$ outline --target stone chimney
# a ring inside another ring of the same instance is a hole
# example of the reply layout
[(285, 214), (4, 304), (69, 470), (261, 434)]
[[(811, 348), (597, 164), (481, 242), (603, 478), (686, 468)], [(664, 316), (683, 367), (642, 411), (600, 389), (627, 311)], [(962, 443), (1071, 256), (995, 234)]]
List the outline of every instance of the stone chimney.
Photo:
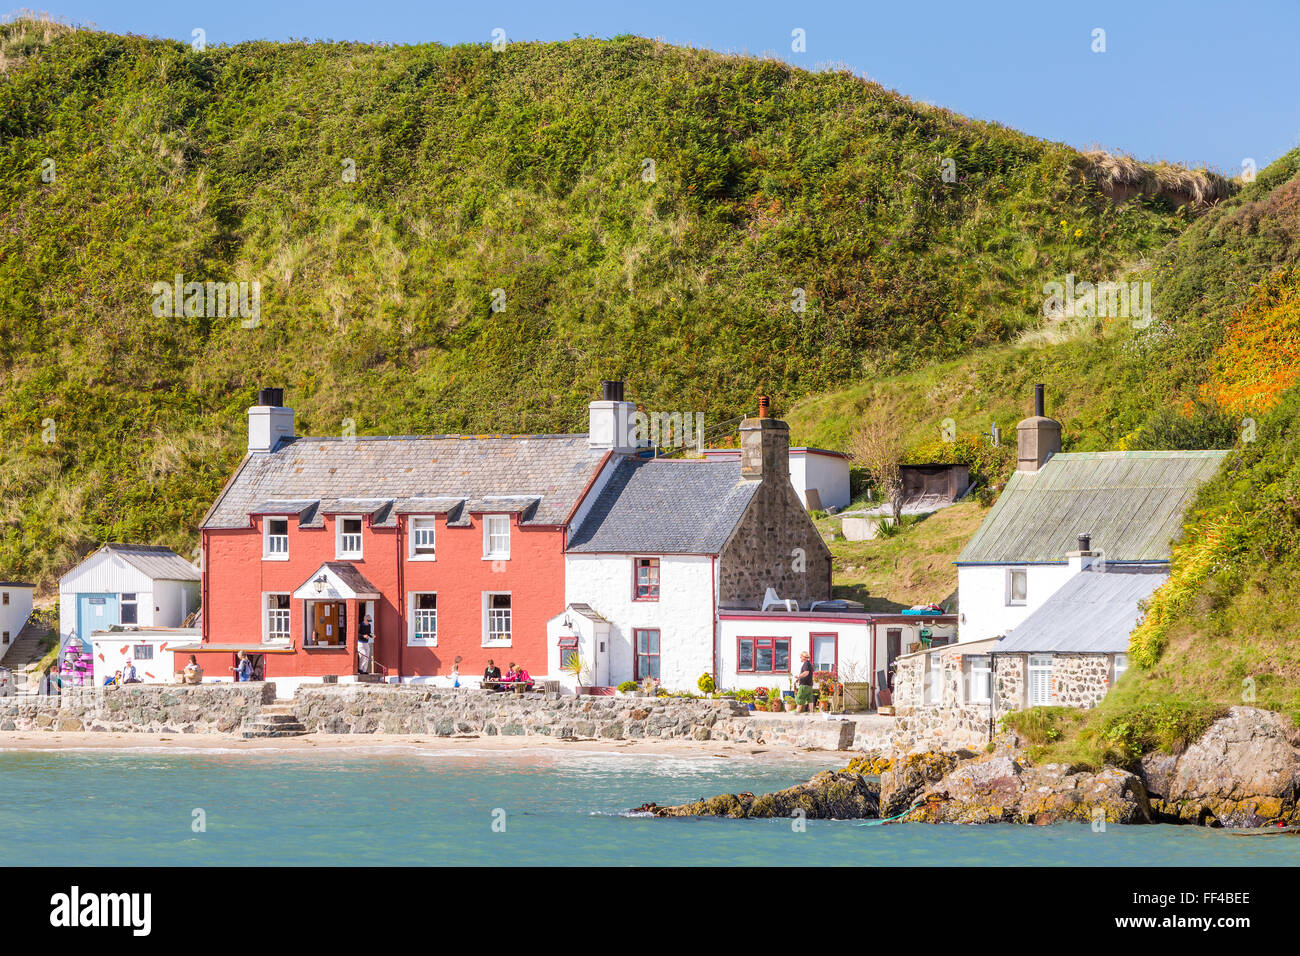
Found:
[(785, 422), (771, 418), (768, 397), (762, 396), (759, 400), (759, 414), (757, 418), (748, 418), (743, 420), (740, 427), (741, 445), (741, 477), (747, 479), (765, 479), (773, 477), (789, 481), (789, 429)]
[(636, 408), (634, 404), (623, 399), (624, 382), (620, 380), (602, 382), (602, 399), (589, 403), (589, 444), (592, 449), (610, 450), (617, 454), (635, 454), (638, 447), (638, 437), (636, 433)]
[(1061, 450), (1061, 426), (1059, 422), (1044, 416), (1044, 385), (1038, 383), (1035, 387), (1035, 415), (1018, 423), (1017, 429), (1017, 470), (1021, 472), (1037, 472), (1051, 456)]
[(248, 408), (248, 452), (272, 452), (283, 440), (294, 438), (294, 410), (283, 406), (283, 390), (279, 388), (263, 388), (258, 390), (257, 405)]

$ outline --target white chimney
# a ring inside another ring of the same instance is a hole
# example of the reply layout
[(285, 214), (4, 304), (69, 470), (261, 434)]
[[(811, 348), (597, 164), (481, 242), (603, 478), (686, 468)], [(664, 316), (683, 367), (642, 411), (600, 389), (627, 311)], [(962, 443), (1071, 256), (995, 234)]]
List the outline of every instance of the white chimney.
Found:
[(1104, 553), (1098, 550), (1094, 550), (1091, 545), (1091, 534), (1082, 532), (1078, 537), (1078, 550), (1066, 553), (1067, 563), (1072, 574), (1078, 573), (1091, 567), (1095, 564), (1101, 565), (1104, 571)]
[(602, 399), (589, 403), (589, 444), (593, 449), (611, 450), (617, 454), (634, 454), (638, 447), (636, 408), (634, 404), (623, 400), (623, 381), (604, 381), (602, 388)]
[(294, 410), (283, 406), (283, 390), (276, 388), (263, 388), (258, 391), (258, 404), (248, 409), (248, 452), (270, 452), (275, 450), (282, 440), (294, 438)]

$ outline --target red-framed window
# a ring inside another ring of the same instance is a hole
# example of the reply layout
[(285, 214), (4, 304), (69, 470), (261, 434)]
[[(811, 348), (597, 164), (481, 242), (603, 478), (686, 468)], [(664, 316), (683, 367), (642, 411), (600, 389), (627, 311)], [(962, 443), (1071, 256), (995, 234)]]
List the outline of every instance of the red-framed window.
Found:
[(838, 634), (833, 632), (811, 632), (810, 637), (810, 654), (815, 672), (829, 672), (838, 674)]
[(634, 679), (639, 681), (648, 678), (660, 679), (660, 631), (656, 629), (634, 629), (635, 648), (634, 663)]
[(660, 592), (660, 558), (635, 558), (634, 563), (634, 601), (658, 601)]
[(776, 674), (790, 674), (790, 637), (739, 637), (738, 642), (737, 671), (741, 673)]

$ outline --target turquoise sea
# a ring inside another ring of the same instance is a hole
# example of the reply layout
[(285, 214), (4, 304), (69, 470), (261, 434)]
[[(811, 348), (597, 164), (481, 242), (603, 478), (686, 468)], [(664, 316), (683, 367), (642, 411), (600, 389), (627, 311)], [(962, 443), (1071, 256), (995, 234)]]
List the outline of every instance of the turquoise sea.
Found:
[(867, 827), (848, 821), (808, 821), (802, 833), (785, 820), (656, 819), (623, 815), (623, 811), (648, 801), (668, 804), (724, 792), (777, 790), (806, 778), (816, 769), (764, 762), (762, 755), (741, 759), (582, 753), (422, 752), (415, 748), (401, 752), (298, 753), (267, 751), (230, 753), (158, 751), (0, 752), (0, 865), (512, 865), (769, 865), (775, 862), (820, 865), (1300, 865), (1300, 838), (1235, 837), (1219, 831), (1173, 826), (1109, 827), (1099, 834), (1084, 824), (1044, 827), (895, 825)]

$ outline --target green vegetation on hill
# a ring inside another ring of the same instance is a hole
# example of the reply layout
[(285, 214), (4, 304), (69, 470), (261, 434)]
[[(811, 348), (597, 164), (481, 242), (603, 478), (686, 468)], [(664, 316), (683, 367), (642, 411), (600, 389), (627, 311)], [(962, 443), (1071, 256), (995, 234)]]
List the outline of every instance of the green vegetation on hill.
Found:
[[(599, 379), (623, 376), (647, 408), (705, 411), (714, 422), (735, 417), (766, 390), (781, 408), (804, 396), (1007, 343), (1039, 323), (1043, 283), (1072, 272), (1101, 278), (1154, 252), (1182, 229), (1190, 215), (1161, 196), (1117, 205), (1102, 196), (1088, 158), (1067, 148), (911, 101), (843, 72), (807, 73), (778, 62), (681, 49), (634, 37), (505, 48), (256, 42), (198, 52), (172, 41), (38, 28), (23, 22), (0, 26), (0, 563), (0, 568), (46, 582), (103, 539), (163, 542), (188, 552), (197, 520), (243, 452), (244, 412), (258, 384), (284, 385), (304, 433), (404, 433), (580, 430)], [(203, 315), (155, 316), (151, 286), (180, 274), (188, 281), (260, 281), (261, 324)]]

